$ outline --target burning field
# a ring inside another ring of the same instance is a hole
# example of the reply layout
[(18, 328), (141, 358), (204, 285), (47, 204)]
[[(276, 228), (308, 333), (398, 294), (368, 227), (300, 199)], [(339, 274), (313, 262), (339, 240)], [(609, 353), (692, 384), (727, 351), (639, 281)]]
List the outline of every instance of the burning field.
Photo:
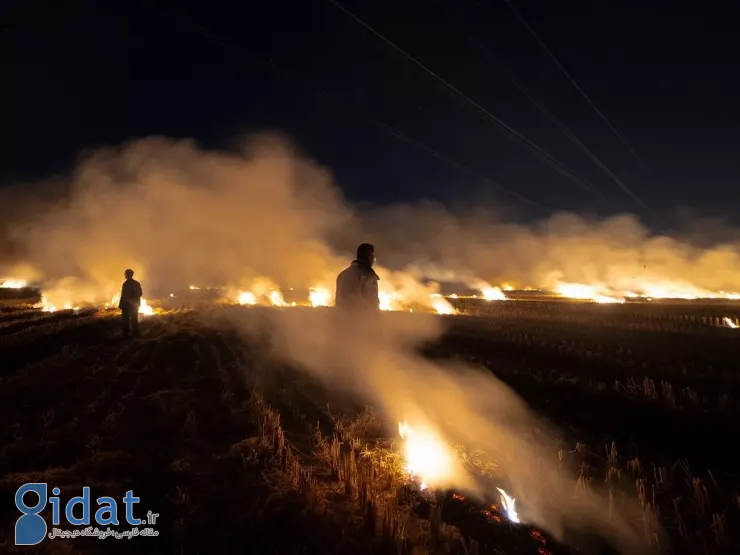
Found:
[[(7, 499), (25, 482), (54, 482), (69, 496), (84, 484), (114, 497), (132, 488), (160, 518), (157, 536), (121, 542), (76, 539), (45, 542), (45, 552), (108, 553), (135, 549), (142, 552), (361, 553), (688, 553), (737, 553), (740, 506), (736, 457), (729, 446), (738, 432), (737, 328), (740, 324), (740, 250), (735, 232), (653, 235), (629, 214), (604, 220), (561, 214), (527, 227), (505, 221), (490, 210), (449, 211), (433, 204), (355, 209), (342, 198), (328, 171), (299, 155), (281, 137), (263, 136), (250, 140), (240, 155), (206, 152), (191, 143), (154, 138), (96, 152), (81, 161), (65, 190), (28, 199), (15, 192), (0, 275), (0, 346), (3, 495)], [(334, 279), (363, 240), (377, 245), (380, 312), (358, 318), (333, 310)], [(143, 286), (140, 338), (120, 338), (117, 304), (124, 269), (131, 267)], [(12, 553), (15, 509), (6, 503), (0, 532), (3, 551)]]
[[(262, 553), (647, 553), (732, 553), (740, 511), (735, 459), (723, 439), (737, 435), (736, 332), (710, 315), (732, 309), (726, 305), (604, 305), (523, 300), (497, 304), (496, 312), (478, 316), (385, 312), (374, 323), (347, 321), (327, 308), (285, 304), (282, 308), (211, 302), (157, 309), (141, 317), (142, 336), (134, 341), (118, 338), (117, 311), (105, 308), (44, 312), (37, 299), (5, 301), (0, 317), (0, 353), (2, 360), (3, 495), (9, 498), (22, 482), (53, 481), (72, 490), (82, 482), (115, 495), (133, 487), (161, 516), (160, 537), (134, 539), (137, 551), (155, 552), (249, 549)], [(122, 551), (122, 544), (76, 539), (75, 553)], [(12, 553), (13, 509), (6, 505), (1, 538)], [(48, 552), (69, 549), (58, 539), (48, 545)], [(475, 310), (456, 298), (457, 312)]]

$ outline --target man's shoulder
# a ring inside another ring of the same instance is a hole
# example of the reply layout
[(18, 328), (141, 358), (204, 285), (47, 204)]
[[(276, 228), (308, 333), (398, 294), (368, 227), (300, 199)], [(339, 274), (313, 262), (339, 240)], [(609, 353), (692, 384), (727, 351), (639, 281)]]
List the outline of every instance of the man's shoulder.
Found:
[(379, 277), (373, 268), (367, 265), (355, 262), (353, 262), (349, 269), (354, 269), (354, 271), (362, 275), (367, 278), (379, 280)]

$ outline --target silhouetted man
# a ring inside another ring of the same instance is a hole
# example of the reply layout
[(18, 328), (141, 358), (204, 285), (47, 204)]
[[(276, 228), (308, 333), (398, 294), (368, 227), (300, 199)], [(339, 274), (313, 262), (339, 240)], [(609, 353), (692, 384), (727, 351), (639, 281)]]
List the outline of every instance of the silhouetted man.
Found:
[(379, 311), (378, 277), (372, 267), (376, 259), (374, 245), (363, 243), (357, 249), (357, 258), (350, 265), (337, 276), (336, 285), (335, 304), (337, 308), (353, 310)]
[(141, 303), (141, 299), (143, 294), (141, 284), (137, 281), (133, 279), (134, 271), (128, 268), (125, 272), (125, 280), (122, 287), (119, 304), (119, 309), (121, 309), (121, 325), (124, 337), (132, 332), (134, 336), (138, 336), (138, 313)]

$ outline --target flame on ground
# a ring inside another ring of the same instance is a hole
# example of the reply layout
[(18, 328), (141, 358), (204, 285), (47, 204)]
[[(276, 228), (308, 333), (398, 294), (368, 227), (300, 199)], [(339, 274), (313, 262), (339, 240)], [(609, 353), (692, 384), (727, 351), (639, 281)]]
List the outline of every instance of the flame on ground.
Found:
[[(140, 305), (138, 311), (138, 313), (145, 316), (149, 316), (154, 314), (154, 309), (150, 306), (145, 298), (141, 298)], [(107, 305), (108, 307), (117, 308), (120, 300), (120, 295), (116, 294), (111, 300), (111, 302)]]
[[(54, 304), (50, 303), (46, 297), (42, 295), (40, 301), (35, 306), (35, 308), (40, 308), (44, 312), (55, 313), (59, 308)], [(66, 302), (63, 306), (63, 310), (78, 310), (80, 307), (75, 306), (70, 302)]]
[(380, 310), (387, 311), (403, 310), (405, 307), (405, 303), (401, 294), (396, 292), (387, 292), (381, 291), (379, 294), (379, 302)]
[(40, 302), (35, 307), (40, 308), (43, 312), (52, 312), (52, 313), (57, 311), (57, 307), (54, 305), (49, 303), (45, 296), (41, 296)]
[(724, 317), (723, 320), (724, 324), (728, 327), (733, 329), (737, 329), (738, 325), (733, 322), (729, 317)]
[(652, 279), (638, 280), (626, 279), (621, 281), (625, 287), (619, 286), (615, 289), (605, 287), (603, 284), (595, 284), (569, 283), (558, 281), (553, 290), (562, 297), (587, 300), (602, 303), (624, 303), (624, 297), (649, 300), (656, 299), (680, 299), (684, 300), (715, 299), (740, 300), (740, 293), (721, 291), (717, 292), (699, 288), (690, 283), (681, 281), (667, 281)]
[(316, 287), (314, 288), (310, 288), (309, 293), (309, 300), (312, 307), (329, 307), (332, 297), (331, 292), (327, 289), (323, 287)]
[(499, 287), (485, 287), (481, 289), (481, 293), (484, 299), (488, 301), (498, 300), (505, 301), (509, 299)]
[(520, 519), (515, 507), (515, 499), (511, 497), (501, 488), (497, 488), (497, 489), (501, 495), (501, 502), (508, 519), (512, 522), (516, 523), (520, 523)]
[(435, 293), (430, 296), (432, 308), (439, 314), (448, 315), (453, 315), (457, 313), (455, 309), (441, 294)]
[(269, 294), (269, 299), (272, 305), (279, 307), (286, 306), (283, 295), (281, 291), (274, 289)]
[(21, 289), (27, 286), (27, 282), (25, 280), (16, 278), (2, 278), (0, 281), (0, 288), (17, 289)]
[(599, 303), (624, 303), (625, 299), (610, 296), (605, 294), (596, 287), (578, 283), (572, 283), (558, 282), (554, 291), (560, 296), (575, 299), (590, 300)]
[(257, 304), (257, 298), (255, 294), (250, 291), (240, 291), (238, 298), (238, 303), (241, 305), (245, 305), (252, 306)]
[(147, 299), (142, 298), (138, 313), (144, 315), (152, 315), (154, 314), (153, 307), (149, 306), (146, 300)]
[(412, 477), (418, 477), (421, 481), (421, 490), (443, 483), (448, 483), (452, 477), (453, 469), (453, 453), (438, 436), (428, 430), (411, 428), (406, 421), (399, 423), (399, 433), (404, 442), (404, 456), (406, 463), (406, 469)]

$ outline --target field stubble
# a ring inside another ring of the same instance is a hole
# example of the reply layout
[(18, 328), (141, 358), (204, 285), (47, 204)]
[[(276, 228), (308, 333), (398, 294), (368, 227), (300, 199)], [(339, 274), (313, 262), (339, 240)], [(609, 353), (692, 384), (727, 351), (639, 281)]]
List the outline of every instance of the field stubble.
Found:
[[(215, 325), (202, 311), (181, 310), (145, 320), (140, 340), (120, 340), (112, 311), (43, 315), (26, 307), (0, 313), (0, 352), (3, 380), (0, 390), (1, 497), (9, 501), (19, 485), (31, 481), (55, 482), (69, 496), (88, 484), (96, 494), (120, 495), (133, 488), (143, 507), (161, 513), (158, 538), (135, 538), (137, 551), (211, 554), (245, 548), (261, 553), (464, 553), (557, 552), (560, 547), (526, 527), (512, 528), (485, 506), (440, 492), (439, 504), (424, 498), (405, 479), (394, 438), (395, 423), (386, 422), (374, 411), (336, 394), (304, 374), (269, 360), (258, 343)], [(589, 320), (587, 324), (512, 314), (494, 319), (450, 317), (448, 334), (423, 350), (432, 357), (456, 357), (485, 365), (565, 432), (560, 438), (545, 437), (536, 430), (521, 430), (575, 474), (572, 493), (603, 486), (614, 509), (632, 514), (632, 524), (658, 553), (736, 553), (740, 498), (731, 472), (737, 462), (725, 446), (738, 432), (732, 401), (738, 393), (731, 354), (736, 351), (737, 339), (722, 328), (691, 335), (682, 330), (647, 330)], [(131, 550), (129, 541), (56, 540), (44, 542), (44, 552), (109, 553)], [(3, 504), (0, 548), (11, 553), (15, 507)]]

